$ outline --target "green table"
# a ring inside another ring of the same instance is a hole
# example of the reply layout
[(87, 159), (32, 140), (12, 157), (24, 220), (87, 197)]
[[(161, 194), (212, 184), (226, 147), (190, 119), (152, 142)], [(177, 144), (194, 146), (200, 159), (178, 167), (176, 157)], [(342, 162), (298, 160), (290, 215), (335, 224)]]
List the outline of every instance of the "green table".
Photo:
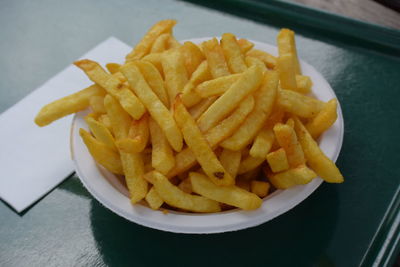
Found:
[(294, 209), (268, 223), (243, 231), (212, 235), (191, 235), (175, 234), (149, 229), (124, 220), (103, 207), (87, 193), (77, 177), (73, 175), (23, 214), (17, 214), (8, 206), (0, 201), (0, 266), (250, 266), (370, 266), (374, 263), (383, 266), (391, 266), (399, 247), (399, 155), (400, 109), (398, 100), (400, 96), (399, 78), (400, 72), (400, 33), (310, 10), (283, 2), (247, 1), (198, 1), (220, 11), (185, 2), (148, 0), (144, 1), (115, 0), (55, 1), (46, 0), (38, 1), (21, 0), (0, 2), (0, 22), (2, 29), (0, 51), (0, 112), (5, 110), (98, 43), (111, 35), (131, 44), (136, 43), (150, 25), (162, 18), (177, 18), (180, 22), (175, 31), (178, 39), (219, 35), (225, 32), (234, 32), (239, 36), (274, 44), (279, 27), (290, 27), (296, 31), (300, 56), (319, 70), (331, 84), (341, 102), (345, 121), (345, 133), (342, 151), (337, 163), (347, 180), (341, 185), (324, 184), (307, 199)]

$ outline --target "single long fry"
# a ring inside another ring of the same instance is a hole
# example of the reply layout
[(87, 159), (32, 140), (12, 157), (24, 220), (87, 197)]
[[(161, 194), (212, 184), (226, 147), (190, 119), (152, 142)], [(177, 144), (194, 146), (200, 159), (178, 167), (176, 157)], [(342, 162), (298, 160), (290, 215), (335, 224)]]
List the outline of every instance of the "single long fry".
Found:
[(192, 186), (193, 191), (197, 193), (210, 199), (240, 208), (244, 210), (253, 210), (258, 208), (262, 205), (262, 200), (256, 195), (234, 185), (230, 186), (217, 186), (210, 181), (206, 176), (192, 171), (189, 175)]
[(335, 99), (331, 99), (331, 100), (327, 102), (325, 106), (318, 114), (318, 115), (311, 120), (307, 123), (306, 127), (308, 131), (314, 139), (318, 138), (321, 134), (331, 127), (336, 120), (337, 118), (337, 100)]
[(264, 128), (260, 130), (260, 131), (255, 138), (250, 150), (249, 153), (252, 157), (264, 158), (265, 159), (267, 155), (270, 150), (275, 139), (274, 132), (270, 129)]
[(264, 78), (263, 83), (260, 88), (255, 94), (255, 104), (254, 111), (248, 116), (244, 122), (235, 133), (235, 134), (230, 137), (222, 142), (221, 145), (222, 147), (233, 150), (239, 150), (243, 149), (246, 145), (250, 144), (253, 139), (262, 127), (271, 113), (274, 105), (277, 93), (278, 79), (276, 72), (270, 71), (266, 73)]
[(157, 123), (152, 119), (149, 122), (149, 126), (151, 135), (152, 151), (152, 158), (151, 162), (153, 167), (155, 169), (163, 174), (167, 174), (175, 165), (175, 160), (172, 149), (171, 147)]
[(162, 77), (164, 77), (164, 74), (162, 66), (162, 58), (164, 54), (165, 53), (153, 53), (148, 55), (142, 58), (142, 61), (146, 61), (150, 63), (156, 67)]
[(180, 48), (180, 50), (183, 56), (185, 65), (188, 75), (188, 77), (192, 77), (191, 76), (194, 72), (205, 59), (205, 57), (203, 53), (197, 45), (189, 41), (186, 41)]
[(178, 96), (175, 102), (174, 107), (174, 117), (182, 132), (186, 143), (193, 152), (197, 160), (206, 174), (207, 174), (214, 183), (218, 185), (230, 185), (234, 184), (234, 180), (232, 176), (226, 171), (212, 150), (207, 141), (191, 116), (184, 106), (179, 96)]
[(154, 120), (156, 121), (163, 131), (168, 141), (172, 147), (176, 151), (181, 151), (183, 144), (183, 140), (182, 135), (177, 126), (170, 112), (162, 103), (150, 88), (143, 76), (140, 72), (138, 68), (133, 63), (129, 63), (124, 65), (121, 69), (121, 71), (127, 79), (132, 88), (144, 104)]
[(89, 78), (90, 79), (105, 89), (110, 94), (119, 100), (122, 106), (133, 118), (138, 119), (144, 114), (145, 110), (144, 106), (140, 101), (130, 90), (127, 85), (123, 83), (117, 78), (112, 75), (107, 73), (98, 63), (90, 60), (86, 59), (74, 62), (75, 65), (84, 71)]
[(173, 27), (176, 23), (176, 20), (164, 20), (160, 21), (154, 25), (150, 29), (142, 39), (135, 47), (126, 57), (126, 61), (128, 62), (140, 59), (149, 53), (152, 46), (155, 41), (161, 34), (165, 33), (169, 33), (171, 32)]
[(89, 101), (92, 96), (103, 96), (105, 93), (104, 89), (97, 85), (93, 85), (82, 90), (70, 95), (57, 100), (44, 106), (39, 112), (35, 118), (35, 122), (38, 126), (42, 127), (47, 125), (54, 121), (70, 114), (78, 112), (85, 109), (89, 106)]
[(285, 111), (304, 118), (311, 118), (316, 116), (324, 107), (325, 103), (319, 100), (301, 94), (290, 90), (279, 90), (277, 101), (277, 104), (285, 110)]
[(222, 35), (221, 42), (221, 46), (223, 50), (224, 55), (231, 73), (239, 73), (244, 72), (247, 68), (244, 58), (244, 55), (236, 39), (235, 35), (234, 35), (230, 33), (225, 33)]
[(262, 69), (258, 67), (252, 67), (243, 73), (239, 80), (237, 81), (220, 97), (202, 114), (198, 120), (199, 128), (203, 131), (207, 130), (214, 126), (225, 117), (234, 109), (238, 106), (240, 102), (248, 95), (257, 90), (262, 80), (263, 76)]
[(202, 46), (204, 54), (207, 60), (212, 76), (215, 78), (221, 77), (230, 74), (228, 66), (226, 61), (224, 55), (223, 51), (219, 44), (217, 39), (215, 38), (214, 38), (210, 40), (203, 42)]
[(104, 102), (108, 117), (109, 117), (113, 132), (114, 135), (117, 140), (120, 139), (126, 138), (128, 135), (129, 130), (131, 122), (131, 118), (130, 118), (128, 113), (122, 108), (120, 104), (115, 98), (110, 95), (106, 95)]
[[(204, 136), (211, 147), (215, 147), (217, 145), (222, 141), (231, 135), (240, 125), (245, 119), (248, 114), (253, 110), (254, 104), (254, 99), (251, 95), (247, 97), (233, 113), (219, 124), (205, 133)], [(174, 168), (168, 173), (168, 177), (172, 177), (186, 171), (193, 166), (196, 162), (196, 158), (194, 154), (190, 149), (187, 148), (176, 154), (176, 164)]]
[(120, 157), (118, 153), (110, 148), (108, 146), (92, 137), (90, 133), (81, 128), (79, 131), (79, 133), (84, 142), (93, 158), (97, 162), (111, 172), (117, 174), (124, 174)]
[(148, 182), (143, 178), (144, 172), (144, 165), (142, 155), (139, 153), (129, 153), (121, 152), (120, 154), (123, 168), (125, 176), (125, 180), (130, 194), (130, 201), (134, 204), (141, 200), (146, 196), (148, 188)]
[(301, 69), (299, 61), (297, 54), (297, 51), (295, 41), (294, 32), (288, 29), (281, 29), (277, 37), (279, 56), (289, 53), (293, 55), (294, 62), (293, 63), (295, 70), (295, 74), (301, 74)]
[(277, 58), (266, 52), (260, 50), (254, 49), (253, 49), (246, 53), (247, 56), (255, 57), (261, 60), (268, 68), (273, 69), (276, 67), (277, 63)]
[(291, 54), (283, 54), (278, 57), (277, 62), (277, 67), (279, 75), (280, 82), (281, 88), (294, 91), (298, 91), (296, 80), (296, 75), (294, 63), (294, 56)]
[(344, 180), (342, 175), (339, 170), (336, 166), (335, 163), (326, 156), (319, 147), (318, 145), (313, 139), (304, 126), (298, 118), (294, 118), (295, 122), (295, 130), (297, 134), (300, 143), (303, 149), (305, 156), (307, 160), (307, 164), (323, 179), (328, 182), (333, 183), (342, 183)]
[(185, 67), (183, 55), (177, 50), (175, 50), (165, 54), (163, 57), (162, 62), (163, 69), (167, 91), (171, 105), (172, 105), (177, 94), (181, 92), (188, 81), (188, 76), (187, 71)]
[(145, 61), (136, 61), (135, 63), (136, 65), (140, 70), (143, 76), (152, 90), (158, 97), (161, 101), (167, 108), (170, 106), (169, 103), (168, 95), (165, 87), (163, 79), (160, 73), (154, 65), (149, 62)]
[(297, 167), (292, 169), (291, 169), (275, 174), (269, 175), (268, 178), (269, 180), (276, 188), (281, 189), (285, 189), (298, 185), (303, 185), (308, 183), (313, 179), (317, 177), (316, 173), (315, 172), (304, 165), (301, 165)]
[(101, 123), (95, 120), (94, 118), (90, 117), (85, 117), (85, 120), (88, 125), (90, 130), (92, 133), (96, 138), (98, 140), (106, 145), (110, 148), (115, 151), (117, 151), (114, 138), (106, 126), (105, 126)]
[(146, 195), (145, 199), (148, 204), (149, 204), (150, 208), (154, 210), (158, 210), (162, 205), (164, 202), (160, 196), (158, 194), (156, 190), (155, 190), (153, 186), (148, 192)]
[(296, 167), (305, 163), (305, 159), (302, 147), (298, 141), (296, 134), (293, 128), (288, 125), (285, 125), (281, 123), (277, 123), (273, 128), (275, 135), (276, 139), (281, 147), (285, 150), (290, 167)]
[(107, 113), (106, 112), (104, 105), (104, 96), (100, 96), (96, 95), (91, 97), (90, 97), (89, 101), (91, 109), (92, 109), (94, 113), (101, 114)]
[(207, 61), (203, 61), (193, 73), (188, 82), (183, 89), (182, 100), (185, 106), (185, 107), (189, 108), (195, 105), (201, 101), (202, 99), (194, 89), (201, 83), (208, 80), (212, 77), (208, 67), (208, 65)]
[(172, 184), (165, 176), (160, 173), (156, 171), (152, 171), (144, 176), (148, 181), (152, 183), (155, 189), (158, 194), (168, 205), (190, 211), (197, 212), (218, 212), (221, 210), (218, 202), (213, 200), (208, 199), (201, 196), (193, 195), (184, 192), (177, 187)]
[(241, 159), (241, 152), (239, 151), (232, 151), (227, 149), (223, 149), (222, 153), (220, 155), (219, 159), (222, 165), (230, 175), (234, 178), (235, 178), (238, 172)]
[(229, 75), (210, 80), (204, 82), (198, 85), (195, 89), (199, 96), (205, 98), (207, 97), (220, 95), (226, 92), (242, 75), (243, 74), (231, 74), (233, 75)]
[(265, 160), (265, 158), (256, 158), (249, 155), (240, 163), (238, 174), (243, 174), (245, 173), (253, 170), (260, 166)]

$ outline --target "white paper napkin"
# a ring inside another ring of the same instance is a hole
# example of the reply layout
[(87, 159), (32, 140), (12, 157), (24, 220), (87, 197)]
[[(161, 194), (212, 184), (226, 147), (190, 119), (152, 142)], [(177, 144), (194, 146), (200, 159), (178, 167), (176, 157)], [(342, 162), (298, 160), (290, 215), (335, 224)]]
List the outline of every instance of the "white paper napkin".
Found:
[[(13, 207), (17, 212), (21, 212), (43, 196), (66, 178), (74, 169), (70, 155), (69, 138), (72, 115), (59, 120), (45, 127), (40, 128), (34, 122), (34, 117), (43, 105), (84, 88), (92, 84), (81, 70), (74, 66), (70, 65), (20, 101), (0, 115), (0, 165), (2, 173), (0, 179), (0, 198)], [(130, 47), (114, 37), (110, 37), (80, 58), (87, 58), (97, 61), (104, 66), (106, 63), (113, 62), (122, 63), (126, 54), (130, 52)]]

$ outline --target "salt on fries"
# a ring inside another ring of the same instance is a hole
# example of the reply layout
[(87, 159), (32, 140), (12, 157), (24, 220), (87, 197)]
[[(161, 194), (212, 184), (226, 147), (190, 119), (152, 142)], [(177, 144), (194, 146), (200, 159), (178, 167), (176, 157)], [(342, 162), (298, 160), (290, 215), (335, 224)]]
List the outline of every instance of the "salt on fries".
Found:
[(80, 134), (91, 155), (97, 163), (114, 174), (124, 175), (132, 204), (145, 202), (152, 209), (166, 208), (189, 212), (211, 213), (236, 207), (245, 210), (253, 210), (262, 206), (262, 199), (276, 189), (284, 189), (308, 183), (318, 176), (330, 183), (343, 183), (343, 176), (333, 162), (326, 157), (316, 141), (337, 120), (337, 99), (332, 99), (326, 103), (311, 96), (312, 82), (310, 77), (302, 75), (293, 31), (283, 28), (277, 36), (278, 55), (274, 56), (264, 51), (253, 49), (254, 44), (245, 39), (239, 39), (231, 33), (224, 33), (220, 40), (213, 38), (200, 44), (190, 42), (180, 43), (174, 38), (172, 31), (176, 20), (164, 20), (155, 24), (127, 56), (124, 64), (108, 63), (105, 69), (96, 62), (88, 59), (80, 60), (74, 63), (95, 83), (89, 87), (44, 106), (35, 118), (36, 125), (44, 126), (66, 115), (87, 109), (92, 112), (84, 118), (91, 132), (80, 129)]

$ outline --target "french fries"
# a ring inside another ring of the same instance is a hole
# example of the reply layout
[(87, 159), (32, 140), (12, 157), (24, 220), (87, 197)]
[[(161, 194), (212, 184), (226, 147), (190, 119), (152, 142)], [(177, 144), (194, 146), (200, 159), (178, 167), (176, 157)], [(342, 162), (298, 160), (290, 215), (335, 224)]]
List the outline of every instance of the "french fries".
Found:
[(205, 197), (193, 195), (184, 192), (177, 187), (170, 183), (168, 179), (160, 173), (156, 171), (153, 171), (145, 175), (145, 178), (151, 183), (152, 183), (155, 189), (158, 194), (165, 202), (174, 207), (190, 211), (203, 213), (210, 212), (220, 212), (220, 207), (217, 201), (205, 198)]
[(174, 116), (182, 132), (184, 138), (188, 146), (193, 152), (197, 160), (201, 166), (204, 171), (213, 182), (218, 185), (230, 185), (234, 184), (234, 180), (232, 176), (226, 171), (212, 150), (210, 146), (193, 119), (189, 113), (184, 106), (179, 95), (176, 99), (174, 106)]
[(73, 63), (78, 67), (82, 69), (88, 76), (92, 81), (98, 84), (104, 88), (110, 94), (116, 98), (120, 101), (121, 105), (133, 118), (138, 119), (144, 114), (145, 110), (144, 106), (128, 87), (117, 78), (112, 75), (108, 74), (99, 64), (93, 61), (89, 60), (81, 60)]
[(91, 86), (71, 95), (65, 97), (48, 104), (41, 109), (35, 118), (35, 123), (41, 127), (45, 126), (58, 119), (73, 113), (86, 109), (89, 105), (90, 98), (94, 96), (103, 96), (105, 93), (104, 89), (97, 85), (93, 85)]
[(128, 63), (121, 68), (121, 72), (124, 74), (132, 88), (144, 104), (151, 115), (154, 119), (159, 125), (164, 132), (167, 139), (170, 144), (175, 151), (181, 151), (183, 144), (182, 135), (177, 126), (171, 114), (149, 87), (147, 83), (137, 67), (133, 63)]
[(245, 71), (239, 79), (219, 98), (202, 114), (198, 120), (199, 128), (203, 131), (207, 130), (214, 126), (225, 117), (234, 109), (237, 107), (241, 100), (245, 98), (248, 95), (257, 90), (262, 80), (262, 69), (257, 67), (253, 67)]
[(189, 175), (192, 186), (193, 191), (200, 195), (213, 200), (217, 201), (240, 208), (244, 210), (252, 210), (256, 209), (261, 206), (262, 200), (256, 195), (241, 188), (237, 187), (233, 185), (229, 186), (218, 186), (213, 183), (204, 175), (197, 173), (192, 172)]
[(74, 63), (96, 84), (42, 107), (35, 119), (36, 124), (43, 126), (66, 115), (90, 108), (89, 113), (85, 118), (90, 132), (80, 128), (79, 133), (90, 154), (97, 163), (115, 175), (123, 175), (131, 203), (147, 205), (150, 209), (165, 211), (171, 210), (205, 213), (219, 212), (236, 207), (245, 210), (253, 210), (259, 208), (270, 191), (306, 184), (318, 176), (328, 182), (343, 183), (343, 176), (333, 162), (325, 156), (315, 140), (333, 125), (337, 118), (337, 99), (332, 99), (326, 103), (309, 95), (313, 84), (311, 77), (302, 75), (293, 31), (282, 29), (277, 37), (278, 55), (255, 49), (253, 43), (244, 38), (238, 39), (231, 33), (224, 33), (219, 41), (216, 37), (197, 45), (189, 41), (182, 44), (171, 34), (176, 20), (164, 20), (155, 24), (127, 56), (125, 64), (113, 63), (105, 64), (107, 71), (95, 61), (84, 59)]

